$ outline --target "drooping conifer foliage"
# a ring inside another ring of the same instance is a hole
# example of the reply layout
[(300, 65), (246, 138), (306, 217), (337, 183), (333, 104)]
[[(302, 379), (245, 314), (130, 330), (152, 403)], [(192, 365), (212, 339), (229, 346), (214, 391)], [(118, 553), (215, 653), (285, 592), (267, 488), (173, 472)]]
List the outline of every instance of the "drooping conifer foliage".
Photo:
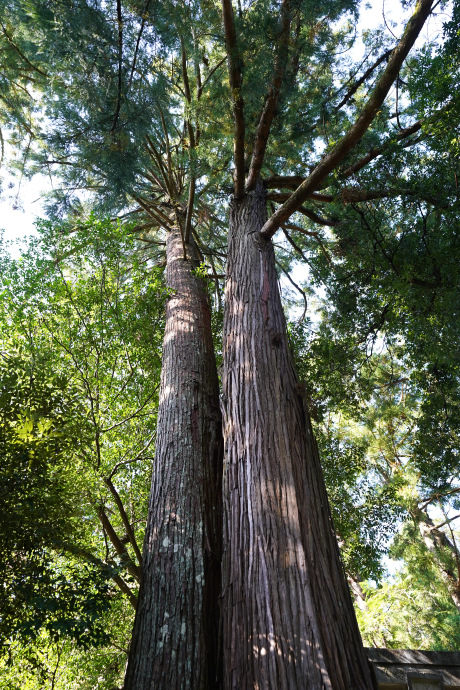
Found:
[[(381, 576), (380, 559), (395, 520), (410, 518), (454, 607), (458, 596), (457, 549), (426, 510), (437, 499), (443, 511), (457, 488), (458, 366), (458, 237), (458, 64), (457, 3), (437, 42), (422, 41), (438, 6), (430, 0), (414, 2), (404, 23), (390, 31), (369, 31), (363, 35), (364, 58), (356, 60), (358, 4), (339, 0), (323, 5), (300, 0), (242, 3), (73, 0), (69, 3), (2, 1), (5, 68), (11, 82), (11, 112), (38, 112), (18, 157), (22, 171), (49, 170), (60, 182), (48, 209), (53, 218), (66, 215), (78, 225), (85, 203), (130, 218), (127, 231), (144, 247), (144, 267), (166, 260), (169, 290), (156, 451), (147, 531), (142, 557), (127, 513), (120, 510), (111, 474), (106, 482), (119, 511), (132, 553), (119, 540), (103, 504), (97, 512), (102, 526), (132, 578), (142, 580), (125, 686), (131, 688), (370, 688), (372, 684), (348, 589), (363, 608), (367, 605), (362, 579)], [(321, 324), (313, 327), (307, 345), (300, 325), (288, 331), (277, 280), (282, 273), (306, 305), (311, 284), (322, 286), (327, 301)], [(86, 344), (79, 350), (92, 420), (99, 420), (99, 383)], [(211, 306), (223, 315), (221, 421), (217, 394), (217, 372), (212, 343)], [(330, 510), (310, 416), (318, 428), (332, 503)], [(59, 256), (74, 251), (69, 225), (58, 241)], [(401, 378), (411, 404), (394, 403)], [(147, 334), (128, 332), (126, 352)], [(144, 376), (133, 370), (126, 386), (143, 385)], [(123, 280), (124, 300), (137, 281)], [(97, 454), (102, 430), (97, 421), (94, 440)], [(145, 432), (139, 426), (134, 435), (140, 443)], [(124, 579), (121, 590), (135, 596)], [(379, 455), (370, 439), (380, 438)]]

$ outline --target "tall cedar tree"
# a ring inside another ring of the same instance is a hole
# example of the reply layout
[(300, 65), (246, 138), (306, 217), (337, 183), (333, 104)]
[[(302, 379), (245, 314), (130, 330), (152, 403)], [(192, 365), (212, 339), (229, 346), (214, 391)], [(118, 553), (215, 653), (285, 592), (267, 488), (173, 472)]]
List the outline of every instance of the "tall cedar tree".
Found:
[(234, 136), (235, 184), (230, 216), (224, 332), (225, 475), (224, 480), (225, 522), (223, 572), (224, 599), (223, 610), (225, 688), (302, 688), (307, 680), (309, 688), (371, 688), (372, 681), (363, 649), (329, 511), (323, 477), (301, 387), (292, 363), (278, 286), (271, 240), (281, 225), (326, 183), (327, 178), (362, 139), (379, 111), (431, 10), (431, 0), (419, 2), (399, 41), (356, 120), (275, 213), (268, 219), (261, 175), (270, 132), (284, 80), (289, 78), (290, 37), (295, 25), (295, 7), (287, 0), (281, 2), (273, 73), (247, 159), (244, 105), (241, 94), (242, 72), (232, 5), (229, 0), (222, 1), (230, 83), (234, 100)]
[[(113, 205), (128, 193), (146, 215), (139, 236), (153, 244), (152, 233), (159, 228), (169, 232), (167, 259), (170, 285), (178, 294), (171, 298), (165, 335), (162, 395), (148, 532), (145, 540), (143, 581), (125, 688), (195, 688), (220, 686), (219, 648), (223, 654), (222, 678), (225, 688), (372, 688), (373, 684), (363, 650), (339, 553), (303, 389), (292, 362), (277, 280), (273, 238), (280, 228), (297, 252), (299, 248), (289, 232), (319, 236), (290, 219), (296, 213), (321, 226), (336, 227), (338, 220), (316, 211), (323, 205), (405, 196), (401, 188), (370, 189), (345, 182), (381, 156), (414, 144), (413, 136), (423, 129), (420, 120), (403, 126), (397, 102), (398, 134), (391, 135), (391, 114), (386, 101), (394, 84), (402, 91), (399, 74), (433, 7), (433, 0), (418, 0), (400, 40), (379, 55), (362, 74), (345, 75), (333, 53), (348, 41), (333, 25), (345, 12), (356, 12), (355, 3), (337, 0), (324, 11), (312, 3), (284, 1), (239, 5), (236, 16), (230, 0), (222, 0), (221, 15), (212, 3), (117, 2), (113, 7), (82, 1), (70, 3), (66, 11), (44, 2), (34, 16), (28, 3), (9, 3), (39, 46), (53, 80), (47, 98), (47, 115), (56, 126), (44, 135), (45, 149), (32, 154), (40, 165), (61, 165), (71, 186), (91, 188)], [(218, 431), (215, 364), (210, 342), (209, 312), (194, 267), (197, 255), (210, 261), (216, 283), (222, 259), (222, 197), (232, 173), (225, 296), (223, 390), (225, 460), (223, 481), (222, 642), (215, 647), (220, 545)], [(233, 106), (233, 136), (229, 124), (228, 98)], [(266, 203), (282, 205), (268, 218)], [(227, 60), (228, 84), (222, 82), (222, 64)]]

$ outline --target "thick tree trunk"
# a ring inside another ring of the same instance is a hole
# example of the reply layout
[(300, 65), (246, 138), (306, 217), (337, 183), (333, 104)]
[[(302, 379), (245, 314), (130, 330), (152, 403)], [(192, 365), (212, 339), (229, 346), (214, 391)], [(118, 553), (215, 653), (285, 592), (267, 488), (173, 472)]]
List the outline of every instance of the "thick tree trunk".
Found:
[(328, 688), (335, 690), (369, 689), (373, 686), (334, 532), (317, 449), (306, 410), (303, 390), (295, 371), (288, 343), (285, 320), (280, 299), (272, 243), (259, 238), (258, 232), (266, 220), (265, 197), (259, 186), (242, 199), (231, 203), (224, 343), (224, 389), (223, 394), (225, 447), (223, 589), (224, 683), (226, 689), (321, 690)]
[(221, 673), (219, 635), (218, 597), (220, 593), (222, 436), (217, 373), (212, 342), (210, 309), (203, 280), (192, 273), (198, 263), (194, 245), (188, 246), (189, 258), (184, 262), (180, 232), (176, 231), (169, 234), (167, 245), (167, 285), (173, 292), (167, 306), (155, 457), (143, 559), (142, 579), (124, 690), (200, 690), (220, 687), (219, 677)]

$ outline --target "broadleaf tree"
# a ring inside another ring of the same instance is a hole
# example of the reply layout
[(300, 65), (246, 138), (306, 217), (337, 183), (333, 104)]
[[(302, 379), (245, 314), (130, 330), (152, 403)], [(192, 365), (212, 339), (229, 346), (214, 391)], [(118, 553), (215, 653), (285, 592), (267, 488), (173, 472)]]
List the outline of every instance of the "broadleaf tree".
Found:
[[(42, 224), (40, 234), (18, 260), (4, 252), (1, 256), (2, 271), (0, 308), (2, 363), (1, 367), (2, 463), (1, 501), (4, 514), (11, 514), (11, 520), (2, 522), (2, 606), (1, 653), (19, 660), (54, 657), (53, 647), (71, 650), (111, 643), (110, 620), (130, 619), (136, 607), (142, 544), (154, 439), (159, 383), (164, 304), (167, 296), (162, 269), (153, 267), (136, 253), (137, 241), (115, 222), (90, 217), (77, 223)], [(124, 666), (123, 655), (110, 676), (118, 677)], [(20, 656), (26, 639), (31, 647), (29, 655)]]

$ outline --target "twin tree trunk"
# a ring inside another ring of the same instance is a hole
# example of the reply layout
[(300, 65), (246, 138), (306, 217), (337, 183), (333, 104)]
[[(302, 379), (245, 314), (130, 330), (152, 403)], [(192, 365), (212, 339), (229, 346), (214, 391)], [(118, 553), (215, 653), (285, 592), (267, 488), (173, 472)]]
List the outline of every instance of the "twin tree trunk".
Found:
[(221, 590), (220, 568), (222, 523), (221, 519), (222, 431), (217, 373), (212, 340), (210, 309), (204, 281), (193, 273), (199, 262), (194, 244), (187, 246), (188, 260), (184, 257), (180, 231), (172, 231), (167, 240), (167, 284), (172, 292), (167, 305), (155, 457), (143, 558), (143, 569), (139, 599), (124, 686), (124, 690), (199, 690), (219, 687), (220, 665), (218, 597)]
[(224, 334), (224, 379), (223, 384), (225, 459), (224, 488), (223, 616), (224, 684), (227, 690), (268, 689), (279, 690), (353, 690), (374, 688), (360, 635), (333, 528), (321, 467), (306, 408), (303, 389), (294, 368), (278, 286), (273, 245), (257, 235), (266, 221), (266, 203), (261, 186), (231, 204)]
[[(304, 392), (293, 365), (278, 286), (273, 245), (258, 236), (266, 218), (265, 194), (260, 186), (231, 205), (224, 338), (223, 424), (226, 456), (223, 491), (220, 485), (222, 444), (216, 369), (212, 345), (209, 306), (202, 281), (193, 275), (191, 261), (184, 261), (179, 232), (169, 235), (167, 251), (167, 282), (174, 291), (167, 308), (157, 442), (143, 562), (143, 574), (124, 690), (215, 690), (221, 687), (220, 673), (226, 690), (369, 690), (374, 687), (359, 632), (335, 536), (317, 450), (305, 405)], [(223, 645), (219, 641), (218, 605), (221, 601)], [(221, 539), (221, 491), (224, 499), (223, 555)], [(220, 556), (224, 578), (220, 584)]]

